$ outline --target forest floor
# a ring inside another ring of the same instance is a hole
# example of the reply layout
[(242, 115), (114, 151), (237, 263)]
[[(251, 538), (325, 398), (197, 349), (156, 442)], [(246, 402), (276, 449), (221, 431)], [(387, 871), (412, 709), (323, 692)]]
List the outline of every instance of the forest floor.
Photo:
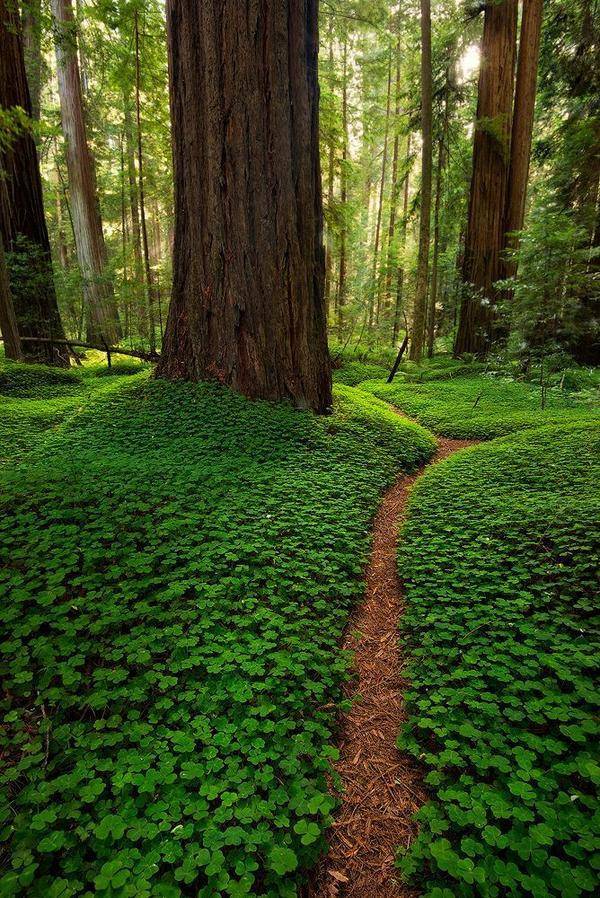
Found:
[[(398, 536), (405, 516), (408, 497), (414, 484), (423, 474), (423, 469), (409, 476), (401, 475), (384, 495), (373, 524), (372, 551), (366, 572), (364, 598), (350, 619), (343, 646), (354, 655), (355, 676), (345, 689), (348, 698), (357, 697), (340, 721), (340, 759), (333, 765), (341, 780), (340, 804), (328, 840), (328, 851), (317, 867), (308, 892), (309, 898), (406, 898), (416, 893), (399, 882), (396, 858), (399, 847), (408, 850), (417, 833), (415, 814), (427, 800), (422, 770), (416, 762), (397, 748), (397, 736), (406, 720), (404, 694), (407, 688), (405, 672), (408, 661), (400, 643), (398, 629), (405, 601), (397, 559)], [(436, 452), (428, 466), (439, 463), (455, 452), (472, 445), (473, 441), (438, 438)]]
[[(146, 367), (115, 360), (112, 371), (94, 357), (78, 372), (0, 363), (0, 591), (4, 600), (0, 634), (1, 720), (0, 896), (35, 898), (188, 898), (296, 898), (332, 838), (339, 862), (325, 861), (342, 898), (351, 894), (355, 848), (367, 852), (359, 862), (389, 873), (424, 898), (584, 898), (597, 888), (598, 693), (593, 679), (600, 645), (597, 606), (600, 421), (597, 372), (578, 368), (551, 377), (547, 394), (511, 375), (439, 357), (421, 366), (404, 364), (392, 386), (377, 359), (342, 358), (336, 373), (334, 415), (320, 418), (280, 405), (248, 401), (217, 385), (158, 382)], [(437, 440), (481, 441), (426, 468), (407, 491), (405, 480), (433, 457)], [(394, 520), (405, 518), (397, 548), (403, 595), (396, 580)], [(388, 792), (407, 770), (416, 795)], [(371, 725), (369, 717), (379, 692), (387, 701), (384, 714)], [(356, 777), (338, 809), (339, 781)], [(340, 713), (348, 714), (339, 769)], [(369, 838), (354, 825), (372, 813)], [(364, 682), (350, 681), (354, 663)]]

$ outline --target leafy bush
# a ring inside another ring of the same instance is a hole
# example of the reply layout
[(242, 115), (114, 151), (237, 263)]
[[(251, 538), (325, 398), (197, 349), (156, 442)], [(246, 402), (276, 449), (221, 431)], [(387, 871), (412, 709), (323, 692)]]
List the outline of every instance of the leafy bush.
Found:
[(600, 475), (600, 436), (596, 425), (574, 423), (528, 431), (461, 452), (428, 472), (415, 487), (403, 536), (400, 564), (406, 584), (408, 609), (404, 622), (411, 658), (408, 700), (409, 720), (399, 744), (425, 763), (432, 799), (419, 813), (420, 835), (400, 863), (406, 877), (418, 876), (425, 898), (456, 898), (520, 896), (571, 898), (598, 892), (599, 845), (597, 787), (599, 781), (597, 708), (600, 695), (594, 687), (600, 641), (598, 609), (594, 599), (600, 544), (597, 523)]
[(2, 896), (157, 896), (294, 896), (301, 871), (312, 864), (322, 847), (333, 804), (327, 789), (333, 726), (348, 661), (339, 651), (340, 637), (361, 583), (371, 517), (383, 488), (401, 468), (412, 470), (433, 452), (433, 440), (419, 427), (397, 418), (383, 403), (347, 387), (336, 387), (336, 413), (327, 419), (265, 403), (252, 403), (218, 386), (151, 381), (144, 376), (111, 381), (111, 391), (98, 392), (28, 454), (27, 464), (2, 471), (0, 591), (4, 597), (0, 669), (5, 686), (0, 750), (4, 757), (2, 835), (10, 865), (0, 880)]
[(539, 388), (529, 385), (492, 377), (459, 377), (454, 380), (409, 385), (394, 381), (391, 385), (375, 382), (362, 383), (360, 388), (398, 407), (424, 425), (439, 433), (450, 437), (487, 439), (511, 433), (526, 428), (600, 417), (598, 409), (582, 408), (561, 393), (548, 393), (546, 408), (542, 410)]

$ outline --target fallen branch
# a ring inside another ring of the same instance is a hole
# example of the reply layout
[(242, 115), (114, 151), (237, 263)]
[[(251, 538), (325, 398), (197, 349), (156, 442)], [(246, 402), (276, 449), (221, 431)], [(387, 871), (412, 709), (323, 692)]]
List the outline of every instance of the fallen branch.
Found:
[(60, 339), (36, 337), (25, 337), (21, 337), (21, 342), (26, 342), (47, 343), (66, 346), (70, 349), (74, 347), (93, 349), (106, 353), (109, 359), (111, 355), (116, 354), (137, 358), (145, 361), (156, 362), (160, 359), (160, 355), (156, 352), (147, 352), (143, 350), (130, 350), (118, 347), (109, 346), (108, 344), (100, 345), (77, 340)]

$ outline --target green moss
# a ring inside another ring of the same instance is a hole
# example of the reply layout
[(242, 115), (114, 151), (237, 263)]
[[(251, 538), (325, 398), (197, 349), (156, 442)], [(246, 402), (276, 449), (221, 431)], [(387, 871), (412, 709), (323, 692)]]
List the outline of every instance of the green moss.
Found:
[[(529, 430), (460, 452), (426, 473), (414, 490), (403, 535), (400, 563), (407, 590), (408, 610), (403, 622), (410, 655), (409, 721), (399, 744), (425, 763), (432, 800), (419, 812), (420, 835), (400, 864), (407, 878), (416, 876), (425, 897), (522, 896), (573, 898), (598, 890), (597, 860), (598, 706), (600, 695), (595, 687), (600, 631), (595, 594), (600, 545), (598, 537), (600, 432), (594, 423), (574, 423)], [(438, 411), (420, 417), (440, 420)]]
[(336, 413), (325, 419), (266, 403), (252, 403), (218, 386), (154, 381), (143, 375), (110, 379), (110, 389), (93, 392), (30, 450), (25, 463), (1, 472), (0, 589), (4, 600), (0, 669), (4, 684), (2, 754), (10, 762), (2, 776), (2, 838), (12, 862), (0, 879), (0, 895), (105, 896), (293, 896), (302, 873), (320, 853), (333, 806), (327, 787), (336, 711), (348, 665), (338, 646), (353, 603), (360, 594), (372, 516), (381, 492), (400, 469), (411, 470), (430, 456), (434, 443), (426, 431), (397, 417), (384, 404), (348, 387), (336, 387)]

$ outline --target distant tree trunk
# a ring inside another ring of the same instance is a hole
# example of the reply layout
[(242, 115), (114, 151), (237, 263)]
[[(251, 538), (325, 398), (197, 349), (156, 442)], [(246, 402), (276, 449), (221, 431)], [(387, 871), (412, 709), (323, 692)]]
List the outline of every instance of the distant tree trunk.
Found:
[[(519, 231), (523, 228), (532, 138), (541, 29), (543, 10), (543, 0), (524, 0), (521, 27), (517, 68), (511, 142), (504, 229), (506, 235)], [(516, 273), (516, 262), (505, 259), (504, 276), (513, 277)], [(506, 248), (517, 249), (518, 239), (505, 236)]]
[(512, 109), (518, 0), (502, 0), (497, 3), (488, 3), (485, 12), (478, 91), (478, 98), (468, 218), (462, 274), (464, 284), (459, 323), (454, 348), (455, 356), (469, 353), (484, 358), (497, 335), (494, 284), (501, 275), (501, 259), (504, 242), (504, 213), (510, 152), (511, 114)]
[(411, 343), (409, 356), (412, 361), (420, 361), (423, 349), (425, 333), (425, 321), (428, 283), (432, 177), (432, 78), (431, 55), (431, 21), (430, 0), (421, 0), (421, 100), (422, 146), (421, 201), (419, 232), (419, 245)]
[[(334, 192), (335, 158), (335, 147), (333, 138), (331, 138), (329, 144), (328, 150), (327, 181), (327, 200), (328, 222), (327, 231), (326, 254), (325, 287), (325, 300), (327, 321), (329, 318), (333, 269), (333, 252), (334, 246), (332, 224), (332, 215)], [(334, 59), (333, 50), (333, 40), (330, 27), (329, 46), (329, 60), (330, 72), (333, 72)]]
[(9, 281), (1, 231), (0, 233), (0, 330), (3, 340), (6, 358), (16, 361), (21, 361), (23, 357), (17, 322)]
[[(50, 247), (44, 212), (41, 177), (35, 144), (30, 132), (24, 130), (9, 146), (5, 146), (0, 154), (0, 234), (6, 254), (21, 256), (19, 283), (13, 282), (10, 288), (25, 360), (68, 367), (68, 357), (56, 346), (27, 342), (24, 337), (63, 339), (64, 334), (57, 303), (53, 277)], [(25, 67), (20, 24), (16, 6), (9, 0), (0, 0), (0, 107), (8, 110), (17, 106), (31, 115), (31, 105)]]
[(66, 154), (77, 257), (83, 279), (86, 308), (88, 342), (97, 343), (104, 340), (113, 344), (118, 341), (120, 330), (112, 284), (106, 268), (106, 252), (96, 192), (95, 163), (88, 144), (80, 76), (77, 57), (77, 45), (71, 0), (52, 0), (52, 10), (55, 22), (55, 42), (58, 83), (63, 131), (65, 136)]
[(449, 115), (448, 102), (448, 93), (449, 87), (447, 83), (444, 101), (444, 115), (442, 132), (438, 147), (438, 163), (436, 177), (435, 202), (434, 209), (434, 240), (431, 279), (430, 296), (428, 310), (427, 353), (429, 358), (433, 358), (435, 339), (436, 313), (436, 307), (438, 291), (438, 271), (440, 247), (440, 212), (443, 176), (446, 162), (446, 150), (448, 138)]
[(143, 167), (143, 145), (141, 121), (140, 80), (139, 21), (138, 10), (136, 6), (134, 13), (135, 61), (135, 86), (136, 108), (137, 142), (137, 152), (139, 187), (139, 206), (143, 253), (147, 293), (147, 300), (149, 331), (149, 347), (152, 354), (156, 351), (155, 313), (156, 293), (152, 268), (150, 262), (149, 248), (145, 207), (145, 197)]
[[(400, 247), (403, 253), (406, 245), (407, 222), (410, 179), (411, 135), (409, 131), (407, 138), (407, 143), (405, 165), (405, 171), (403, 195), (403, 210), (401, 224), (400, 243)], [(399, 332), (403, 301), (404, 279), (404, 262), (398, 264), (397, 273), (394, 319), (392, 333), (392, 345), (396, 344)]]
[(317, 0), (248, 5), (242, 17), (237, 4), (215, 0), (169, 0), (167, 8), (176, 213), (173, 288), (162, 356), (157, 371), (160, 376), (190, 379), (215, 378), (251, 398), (290, 399), (298, 407), (324, 412), (331, 406), (331, 379), (325, 320), (321, 190), (318, 139)]
[(139, 208), (137, 175), (135, 165), (135, 139), (130, 107), (127, 97), (124, 97), (124, 116), (125, 142), (129, 203), (131, 223), (131, 232), (136, 276), (140, 282), (144, 279)]
[[(43, 69), (41, 43), (41, 0), (26, 0), (22, 4), (22, 17), (24, 56), (31, 103), (31, 116), (36, 121), (40, 121), (40, 101), (42, 82), (42, 73)], [(15, 2), (15, 0), (6, 0), (6, 2)]]
[(395, 250), (394, 243), (398, 198), (399, 188), (398, 173), (400, 137), (398, 129), (398, 125), (400, 114), (401, 88), (401, 43), (398, 35), (396, 51), (396, 73), (394, 118), (395, 128), (393, 147), (391, 181), (390, 206), (387, 240), (387, 258), (384, 291), (384, 302), (389, 303), (391, 291), (392, 274), (395, 260)]
[(378, 325), (380, 314), (380, 294), (378, 272), (378, 260), (383, 206), (387, 168), (391, 98), (392, 68), (392, 58), (390, 52), (388, 62), (386, 109), (382, 161), (381, 178), (377, 211), (372, 276), (371, 302), (369, 318), (369, 325), (373, 325), (373, 316)]
[(346, 204), (347, 200), (347, 173), (346, 169), (348, 156), (348, 113), (347, 90), (347, 41), (344, 39), (343, 50), (342, 83), (342, 125), (343, 137), (342, 154), (340, 174), (340, 193), (341, 215), (339, 272), (337, 294), (337, 315), (338, 333), (341, 337), (344, 321), (344, 309), (346, 298), (347, 238)]
[(57, 226), (56, 237), (59, 263), (62, 269), (67, 269), (69, 264), (69, 258), (68, 249), (64, 227), (61, 193), (62, 189), (58, 169), (56, 167), (55, 172), (56, 177), (55, 182), (55, 195), (56, 217)]

